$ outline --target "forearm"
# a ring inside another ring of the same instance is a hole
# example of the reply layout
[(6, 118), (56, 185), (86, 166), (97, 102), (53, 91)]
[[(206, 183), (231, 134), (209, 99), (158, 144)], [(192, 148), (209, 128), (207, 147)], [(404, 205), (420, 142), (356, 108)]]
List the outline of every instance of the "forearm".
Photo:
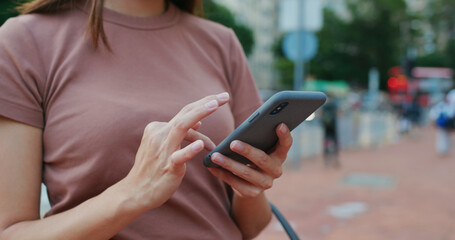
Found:
[(267, 226), (271, 219), (271, 209), (266, 198), (264, 193), (263, 193), (253, 198), (243, 198), (235, 194), (233, 198), (232, 213), (235, 220), (243, 235), (244, 239), (251, 239), (255, 237)]
[[(42, 178), (42, 129), (29, 126), (0, 118), (0, 164), (9, 168), (0, 168), (0, 176), (4, 177), (7, 181), (0, 181), (0, 240), (11, 239), (44, 239), (48, 240), (59, 239), (109, 239), (142, 214), (151, 209), (161, 206), (173, 195), (180, 185), (186, 173), (186, 163), (192, 159), (205, 148), (209, 151), (213, 150), (214, 144), (208, 137), (196, 131), (200, 125), (200, 121), (214, 112), (229, 101), (229, 93), (222, 93), (217, 95), (211, 95), (187, 105), (174, 117), (168, 122), (150, 122), (146, 127), (132, 168), (126, 177), (99, 195), (84, 202), (71, 210), (43, 219), (38, 218), (39, 185)], [(192, 142), (182, 149), (181, 145), (184, 140)]]
[(13, 224), (5, 229), (0, 236), (0, 240), (13, 239), (44, 239), (48, 240), (59, 239), (108, 239), (117, 233), (141, 214), (144, 210), (139, 209), (129, 201), (127, 194), (120, 194), (124, 190), (121, 184), (119, 183), (109, 188), (99, 195), (86, 201), (74, 208), (69, 210), (43, 219), (28, 221), (24, 221)]

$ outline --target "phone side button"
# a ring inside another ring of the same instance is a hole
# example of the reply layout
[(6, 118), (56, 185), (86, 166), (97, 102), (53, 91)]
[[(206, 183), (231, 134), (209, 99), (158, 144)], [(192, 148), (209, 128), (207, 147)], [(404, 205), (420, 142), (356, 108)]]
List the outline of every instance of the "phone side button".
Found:
[(258, 117), (260, 113), (258, 112), (257, 112), (253, 114), (248, 121), (248, 122), (252, 122)]

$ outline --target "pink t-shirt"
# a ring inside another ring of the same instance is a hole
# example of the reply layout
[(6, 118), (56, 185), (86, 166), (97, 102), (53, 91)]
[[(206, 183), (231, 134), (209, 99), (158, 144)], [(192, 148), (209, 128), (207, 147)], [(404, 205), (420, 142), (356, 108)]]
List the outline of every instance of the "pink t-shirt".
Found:
[[(98, 194), (127, 175), (132, 166), (146, 124), (153, 121), (168, 121), (185, 105), (210, 94), (229, 92), (232, 98), (230, 102), (202, 121), (200, 131), (218, 143), (248, 116), (261, 102), (240, 44), (232, 31), (220, 25), (186, 13), (171, 4), (166, 12), (159, 16), (147, 18), (132, 17), (104, 9), (104, 27), (113, 52), (108, 52), (102, 44), (96, 51), (85, 33), (88, 20), (88, 10), (82, 6), (72, 10), (50, 15), (31, 14), (12, 18), (0, 28), (0, 115), (43, 129), (44, 154), (43, 159), (43, 181), (47, 187), (52, 208), (47, 215), (55, 214), (71, 208)], [(224, 183), (209, 173), (202, 163), (206, 150), (188, 163), (187, 172), (179, 189), (163, 206), (145, 213), (113, 238), (117, 239), (242, 239), (241, 234), (230, 215), (231, 191)]]

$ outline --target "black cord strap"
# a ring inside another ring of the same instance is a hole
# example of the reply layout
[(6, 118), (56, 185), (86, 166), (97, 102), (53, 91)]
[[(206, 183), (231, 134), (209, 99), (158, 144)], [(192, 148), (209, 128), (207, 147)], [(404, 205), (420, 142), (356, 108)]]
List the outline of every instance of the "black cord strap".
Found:
[(292, 227), (281, 213), (270, 201), (269, 204), (271, 207), (273, 213), (279, 221), (283, 227), (287, 234), (291, 240), (299, 240), (299, 238), (295, 232)]

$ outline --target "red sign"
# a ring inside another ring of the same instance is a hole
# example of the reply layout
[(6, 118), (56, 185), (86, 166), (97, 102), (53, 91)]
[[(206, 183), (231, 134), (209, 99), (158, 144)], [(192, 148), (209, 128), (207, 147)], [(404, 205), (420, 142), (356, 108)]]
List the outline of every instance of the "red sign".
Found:
[(402, 92), (406, 92), (408, 89), (408, 83), (407, 78), (406, 76), (401, 74), (402, 75), (394, 76), (390, 77), (387, 83), (388, 87), (390, 91), (398, 92), (398, 91)]

